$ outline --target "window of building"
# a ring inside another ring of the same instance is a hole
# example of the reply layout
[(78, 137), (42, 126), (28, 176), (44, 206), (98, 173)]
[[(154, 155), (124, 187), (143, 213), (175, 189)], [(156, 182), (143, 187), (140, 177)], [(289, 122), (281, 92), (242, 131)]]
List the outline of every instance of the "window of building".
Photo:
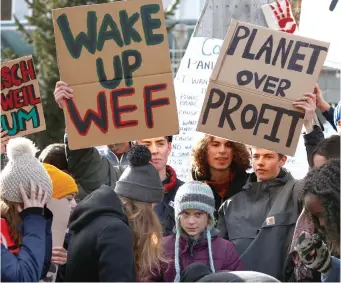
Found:
[(1, 21), (10, 21), (12, 18), (12, 0), (2, 0), (1, 3)]

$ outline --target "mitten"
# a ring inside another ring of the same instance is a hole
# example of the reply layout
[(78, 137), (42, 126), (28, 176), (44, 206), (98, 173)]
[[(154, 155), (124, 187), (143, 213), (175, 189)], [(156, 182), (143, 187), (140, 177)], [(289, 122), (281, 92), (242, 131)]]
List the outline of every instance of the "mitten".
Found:
[(296, 243), (295, 248), (299, 255), (302, 261), (307, 267), (311, 269), (316, 270), (322, 273), (326, 273), (330, 270), (331, 266), (331, 255), (325, 243), (321, 240), (319, 235), (317, 234), (312, 235), (306, 232), (302, 232), (299, 236)]

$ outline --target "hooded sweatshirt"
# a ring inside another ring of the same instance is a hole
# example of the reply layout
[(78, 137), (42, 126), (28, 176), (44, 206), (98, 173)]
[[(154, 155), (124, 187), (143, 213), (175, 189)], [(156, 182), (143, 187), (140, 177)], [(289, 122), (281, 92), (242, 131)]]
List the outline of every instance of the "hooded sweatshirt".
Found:
[(76, 208), (70, 218), (70, 227), (71, 238), (68, 249), (65, 282), (112, 282), (116, 281), (125, 282), (136, 282), (133, 247), (133, 238), (131, 230), (129, 226), (127, 217), (123, 211), (122, 203), (112, 188), (108, 186), (104, 185), (86, 197)]

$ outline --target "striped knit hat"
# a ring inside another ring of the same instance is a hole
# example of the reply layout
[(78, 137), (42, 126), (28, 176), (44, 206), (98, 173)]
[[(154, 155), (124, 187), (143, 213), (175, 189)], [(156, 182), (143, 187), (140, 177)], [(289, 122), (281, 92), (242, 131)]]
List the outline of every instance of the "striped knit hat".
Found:
[(174, 282), (179, 282), (180, 278), (179, 250), (179, 245), (181, 232), (181, 228), (179, 218), (180, 213), (185, 210), (189, 209), (193, 209), (200, 210), (207, 213), (210, 217), (210, 224), (206, 227), (206, 231), (209, 253), (210, 269), (215, 272), (214, 264), (212, 255), (211, 240), (211, 230), (214, 226), (214, 219), (215, 201), (213, 193), (211, 189), (207, 184), (196, 181), (192, 181), (184, 184), (179, 188), (176, 194), (174, 202), (175, 211), (176, 229), (175, 254), (175, 260), (174, 258), (176, 272), (176, 276)]

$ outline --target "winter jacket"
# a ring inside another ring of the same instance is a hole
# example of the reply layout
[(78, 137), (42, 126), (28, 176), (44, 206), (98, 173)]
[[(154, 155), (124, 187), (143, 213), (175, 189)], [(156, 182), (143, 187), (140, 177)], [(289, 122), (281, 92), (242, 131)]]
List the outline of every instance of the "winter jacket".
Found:
[(313, 167), (312, 153), (316, 147), (320, 142), (324, 140), (324, 135), (320, 127), (315, 125), (312, 132), (303, 135), (305, 145), (307, 154), (308, 162), (310, 167)]
[(285, 262), (288, 255), (295, 227), (296, 222), (300, 214), (301, 206), (299, 198), (302, 182), (298, 182), (294, 180), (291, 174), (282, 169), (280, 173), (275, 179), (269, 181), (257, 182), (256, 174), (252, 174), (241, 192), (228, 200), (223, 204), (219, 211), (219, 228), (224, 238), (228, 239), (234, 243), (246, 270), (250, 270), (264, 273), (273, 276), (279, 280), (283, 279)]
[[(35, 207), (24, 209), (24, 210), (19, 214), (23, 221), (23, 225), (19, 229), (22, 234), (22, 244), (19, 248), (12, 245), (12, 247), (6, 245), (12, 241), (5, 235), (7, 229), (3, 225), (3, 220), (1, 226), (2, 233), (1, 248), (1, 281), (6, 282), (37, 282), (46, 276), (51, 262), (52, 250), (52, 234), (51, 229), (53, 217), (52, 212), (46, 208), (44, 209)], [(16, 253), (11, 252), (16, 249)]]
[[(222, 198), (216, 191), (214, 187), (214, 182), (209, 180), (210, 179), (204, 176), (200, 176), (197, 170), (198, 169), (193, 169), (192, 172), (192, 176), (193, 180), (204, 182), (208, 184), (211, 188), (214, 194), (215, 200), (215, 207), (216, 211), (218, 211), (223, 202), (234, 195), (240, 192), (247, 181), (249, 176), (249, 174), (248, 173), (243, 171), (235, 173), (232, 181), (229, 183), (225, 197)], [(216, 212), (215, 216), (217, 220), (219, 216)]]
[(133, 237), (126, 214), (123, 211), (123, 207), (119, 198), (111, 187), (103, 185), (78, 204), (70, 218), (69, 230), (71, 234), (68, 249), (68, 253), (65, 278), (65, 282), (136, 282), (133, 247)]
[(68, 145), (67, 135), (65, 133), (64, 141), (66, 145), (66, 156), (68, 164), (68, 169), (70, 173), (78, 184), (79, 192), (79, 198), (83, 199), (89, 194), (103, 185), (106, 185), (114, 187), (116, 182), (119, 178), (121, 172), (120, 168), (112, 166), (110, 162), (105, 157), (101, 156), (97, 149), (93, 147), (89, 148), (75, 150), (71, 150)]
[(163, 227), (164, 235), (165, 236), (172, 234), (173, 229), (175, 225), (174, 206), (174, 199), (177, 191), (180, 186), (185, 183), (178, 179), (177, 178), (176, 173), (172, 167), (168, 166), (166, 168), (167, 178), (163, 181), (164, 191), (164, 197), (162, 201), (154, 207), (154, 210), (159, 217), (161, 223)]
[(335, 109), (331, 106), (329, 110), (322, 113), (323, 115), (326, 119), (331, 125), (336, 132), (337, 130), (337, 128), (334, 122), (334, 113)]
[[(228, 270), (232, 271), (239, 270), (243, 270), (241, 262), (232, 243), (219, 236), (219, 231), (213, 228), (211, 232), (212, 238), (211, 242), (212, 248), (212, 254), (214, 265), (216, 271), (223, 270)], [(194, 241), (185, 236), (181, 236), (180, 239), (179, 249), (180, 261), (180, 273), (189, 265), (195, 262), (199, 262), (209, 266), (210, 264), (209, 260), (208, 245), (207, 239), (203, 236), (198, 241)], [(175, 263), (174, 265), (176, 235), (174, 234), (163, 238), (162, 245), (165, 251), (165, 254), (170, 261), (169, 263), (161, 263), (161, 268), (160, 272), (156, 272), (152, 279), (153, 282), (173, 282), (176, 276)], [(201, 234), (205, 235), (205, 233)]]
[(111, 164), (113, 167), (120, 168), (120, 172), (121, 170), (123, 172), (129, 164), (129, 159), (128, 161), (127, 153), (123, 153), (120, 159), (118, 158), (116, 154), (109, 149), (107, 145), (106, 147), (102, 148), (96, 148), (102, 156), (106, 158)]

